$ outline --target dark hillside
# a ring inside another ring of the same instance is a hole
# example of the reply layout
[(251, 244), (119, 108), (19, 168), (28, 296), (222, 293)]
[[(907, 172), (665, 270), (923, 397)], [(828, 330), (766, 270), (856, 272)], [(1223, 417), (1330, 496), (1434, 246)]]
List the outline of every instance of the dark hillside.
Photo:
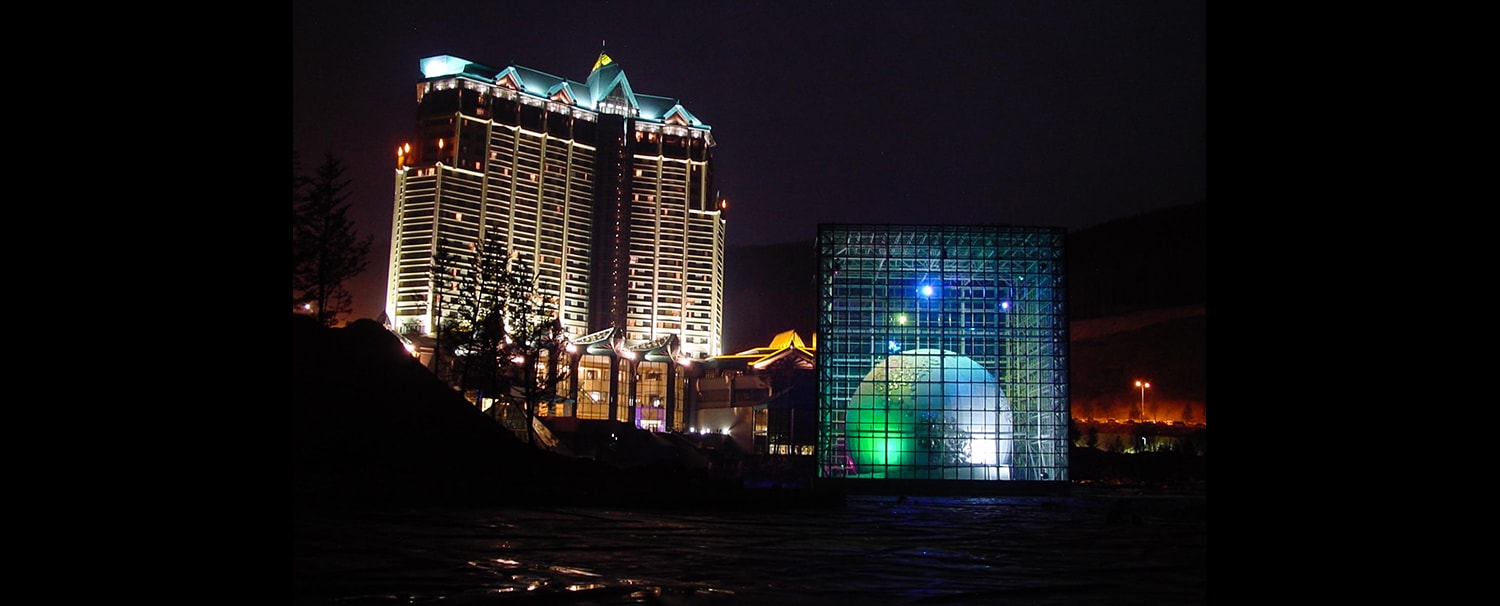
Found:
[[(408, 496), (457, 501), (493, 498), (502, 478), (515, 478), (539, 459), (540, 452), (523, 446), (517, 438), (478, 410), (405, 352), (400, 340), (372, 320), (362, 319), (338, 329), (325, 328), (309, 317), (293, 314), (293, 365), (294, 493), (300, 498), (347, 498), (400, 500)], [(515, 484), (525, 484), (523, 473)]]
[(1165, 309), (1206, 303), (1206, 244), (1207, 218), (1205, 202), (1197, 202), (1118, 220), (1071, 232), (1067, 243), (1070, 319), (1074, 321), (1155, 309)]
[[(1158, 420), (1167, 422), (1206, 423), (1206, 362), (1207, 350), (1205, 306), (1197, 305), (1168, 310), (1144, 312), (1109, 318), (1073, 322), (1070, 343), (1070, 395), (1071, 417), (1083, 419)], [(1144, 379), (1152, 383), (1142, 408), (1140, 393), (1132, 387), (1136, 379)]]

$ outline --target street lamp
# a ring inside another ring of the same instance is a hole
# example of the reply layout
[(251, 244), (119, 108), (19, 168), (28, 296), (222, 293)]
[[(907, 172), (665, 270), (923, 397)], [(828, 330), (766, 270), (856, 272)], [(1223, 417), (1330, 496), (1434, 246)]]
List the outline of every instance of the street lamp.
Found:
[(1140, 417), (1142, 422), (1145, 422), (1144, 405), (1144, 398), (1146, 389), (1150, 388), (1150, 383), (1139, 380), (1135, 380), (1135, 386), (1140, 389), (1141, 393), (1140, 406)]

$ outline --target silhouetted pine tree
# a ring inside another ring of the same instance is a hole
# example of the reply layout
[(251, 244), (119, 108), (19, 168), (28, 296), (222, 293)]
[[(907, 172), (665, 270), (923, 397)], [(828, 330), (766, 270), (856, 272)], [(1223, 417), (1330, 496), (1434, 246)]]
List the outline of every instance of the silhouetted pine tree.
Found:
[[(525, 261), (510, 255), (503, 243), (486, 238), (482, 246), (468, 249), (442, 240), (432, 270), (438, 288), (438, 353), (451, 356), (454, 372), (449, 380), (466, 390), (476, 390), (481, 405), (485, 396), (516, 404), (524, 411), (529, 439), (537, 403), (546, 395), (555, 393), (555, 387), (564, 377), (556, 367), (559, 353), (567, 342), (557, 317), (556, 298), (543, 295), (539, 277)], [(545, 374), (539, 368), (544, 352), (550, 364)]]
[[(555, 395), (556, 386), (566, 375), (559, 374), (557, 366), (560, 354), (566, 346), (567, 338), (558, 317), (558, 305), (555, 297), (542, 294), (541, 275), (521, 259), (510, 259), (504, 274), (507, 304), (504, 317), (505, 345), (502, 361), (510, 361), (507, 367), (513, 385), (518, 386), (526, 415), (528, 443), (534, 441), (533, 424), (539, 402), (544, 396)], [(539, 367), (545, 352), (550, 367), (544, 374)]]
[(293, 153), (293, 219), (292, 242), (293, 259), (292, 288), (294, 309), (310, 306), (313, 315), (325, 326), (334, 326), (339, 316), (352, 311), (352, 297), (344, 284), (365, 270), (373, 236), (359, 238), (348, 215), (349, 181), (344, 178), (344, 165), (329, 151), (311, 178), (299, 178), (299, 158)]
[(446, 239), (440, 241), (432, 269), (436, 289), (438, 354), (434, 356), (435, 366), (440, 355), (449, 354), (452, 364), (451, 382), (462, 389), (477, 391), (480, 404), (485, 397), (497, 398), (510, 391), (499, 372), (506, 334), (503, 325), (507, 294), (504, 285), (508, 282), (505, 247), (501, 243), (487, 239), (483, 247), (477, 249), (457, 245)]

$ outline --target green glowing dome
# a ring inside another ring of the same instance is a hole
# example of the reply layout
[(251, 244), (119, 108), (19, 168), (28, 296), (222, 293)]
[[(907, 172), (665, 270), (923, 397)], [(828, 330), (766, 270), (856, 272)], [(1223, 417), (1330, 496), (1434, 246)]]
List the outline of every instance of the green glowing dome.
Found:
[(845, 427), (850, 452), (858, 473), (911, 475), (914, 467), (1009, 466), (1010, 459), (1011, 408), (993, 375), (971, 359), (951, 351), (932, 349), (917, 349), (890, 356), (864, 376), (848, 408)]

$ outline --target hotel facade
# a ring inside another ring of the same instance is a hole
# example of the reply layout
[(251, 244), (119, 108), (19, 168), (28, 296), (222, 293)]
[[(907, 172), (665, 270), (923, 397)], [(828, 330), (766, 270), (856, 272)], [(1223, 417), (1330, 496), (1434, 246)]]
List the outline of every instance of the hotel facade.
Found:
[(519, 65), (495, 68), (452, 56), (422, 58), (416, 90), (416, 126), (413, 139), (398, 149), (385, 312), (396, 333), (432, 336), (442, 311), (432, 269), (439, 255), (471, 262), (486, 241), (503, 242), (512, 258), (538, 273), (541, 293), (557, 302), (558, 320), (567, 337), (605, 353), (643, 347), (673, 358), (706, 359), (722, 352), (726, 218), (713, 186), (713, 132), (676, 99), (635, 92), (620, 65), (601, 53), (585, 81), (570, 80)]

